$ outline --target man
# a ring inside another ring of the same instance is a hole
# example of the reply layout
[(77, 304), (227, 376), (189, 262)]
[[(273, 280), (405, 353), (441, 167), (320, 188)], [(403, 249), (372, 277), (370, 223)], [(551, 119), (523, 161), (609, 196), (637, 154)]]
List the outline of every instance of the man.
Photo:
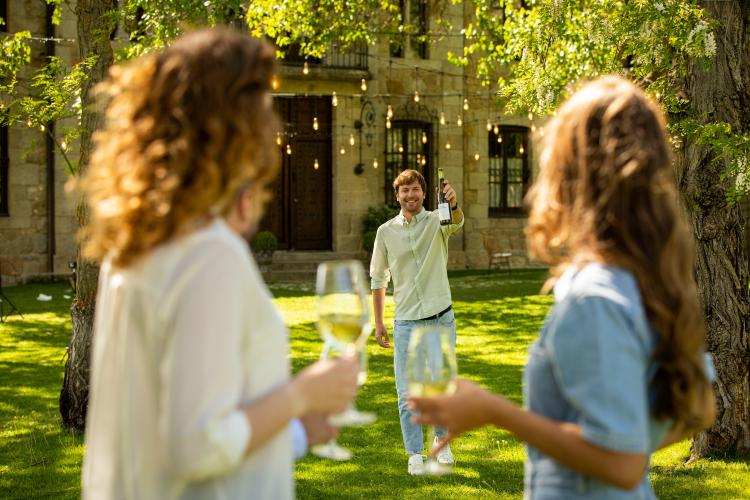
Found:
[[(408, 474), (416, 474), (423, 464), (423, 437), (421, 425), (411, 422), (413, 412), (407, 408), (408, 384), (406, 377), (406, 359), (411, 332), (416, 326), (438, 323), (451, 328), (453, 345), (455, 346), (456, 329), (447, 274), (448, 238), (463, 226), (464, 216), (458, 206), (455, 190), (446, 182), (442, 189), (450, 205), (452, 220), (450, 225), (440, 225), (438, 211), (427, 211), (423, 207), (427, 185), (421, 173), (408, 169), (400, 173), (393, 183), (396, 198), (401, 207), (400, 214), (379, 227), (376, 236), (370, 270), (377, 343), (382, 347), (390, 348), (388, 332), (383, 321), (385, 294), (389, 279), (393, 278), (395, 308), (394, 335), (394, 368), (400, 421), (404, 445), (409, 456)], [(452, 464), (454, 459), (447, 445), (438, 456), (438, 462)]]

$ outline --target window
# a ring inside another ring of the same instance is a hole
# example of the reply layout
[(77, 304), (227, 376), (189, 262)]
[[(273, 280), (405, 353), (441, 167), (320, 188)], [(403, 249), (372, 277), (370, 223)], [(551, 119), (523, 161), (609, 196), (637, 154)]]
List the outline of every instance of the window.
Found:
[(414, 169), (422, 173), (427, 184), (425, 206), (430, 208), (431, 194), (431, 178), (429, 174), (432, 164), (431, 146), (432, 140), (430, 123), (412, 120), (392, 121), (391, 129), (387, 129), (385, 158), (386, 162), (385, 169), (385, 201), (387, 205), (394, 207), (399, 206), (395, 199), (392, 185), (398, 174), (405, 169)]
[[(414, 30), (414, 34), (410, 36), (402, 33), (399, 33), (391, 37), (389, 45), (390, 56), (400, 58), (405, 57), (405, 50), (408, 42), (420, 59), (428, 59), (428, 46), (426, 36), (428, 32), (428, 17), (427, 0), (404, 0), (399, 0), (399, 13), (401, 17), (402, 25), (407, 24), (411, 25), (409, 29)], [(407, 10), (407, 1), (408, 1), (408, 13)]]
[(523, 215), (523, 199), (528, 187), (530, 176), (528, 160), (528, 129), (524, 127), (503, 126), (498, 128), (498, 134), (493, 130), (488, 133), (489, 151), (489, 217)]

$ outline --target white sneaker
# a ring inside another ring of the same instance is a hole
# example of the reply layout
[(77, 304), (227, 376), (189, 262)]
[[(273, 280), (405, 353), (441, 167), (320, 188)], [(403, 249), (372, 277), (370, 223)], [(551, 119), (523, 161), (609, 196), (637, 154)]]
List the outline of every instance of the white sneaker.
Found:
[[(449, 445), (447, 445), (439, 451), (437, 456), (437, 460), (440, 464), (453, 465), (455, 462)], [(437, 445), (438, 441), (436, 437), (433, 443), (433, 447)]]
[(420, 475), (423, 473), (424, 463), (424, 457), (420, 454), (413, 454), (409, 457), (408, 464), (408, 475)]

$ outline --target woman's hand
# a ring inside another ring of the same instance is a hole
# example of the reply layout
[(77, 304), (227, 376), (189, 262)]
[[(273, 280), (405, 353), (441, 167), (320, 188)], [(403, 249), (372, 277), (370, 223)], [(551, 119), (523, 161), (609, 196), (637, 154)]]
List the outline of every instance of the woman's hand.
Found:
[(467, 431), (490, 423), (490, 416), (485, 405), (490, 394), (483, 388), (465, 379), (458, 379), (456, 385), (456, 391), (450, 395), (431, 397), (409, 397), (409, 407), (421, 413), (411, 418), (416, 423), (426, 424), (446, 429), (447, 433), (440, 439), (437, 446), (430, 453), (435, 454), (455, 437)]
[(337, 436), (339, 432), (339, 428), (333, 426), (328, 423), (328, 416), (321, 414), (309, 414), (300, 418), (300, 421), (305, 431), (307, 438), (308, 446), (325, 443)]
[(348, 404), (357, 394), (358, 358), (355, 354), (337, 359), (331, 359), (317, 362), (303, 369), (293, 381), (294, 395), (297, 405), (297, 415), (301, 416), (314, 413), (323, 414), (332, 414), (339, 413), (345, 410)]

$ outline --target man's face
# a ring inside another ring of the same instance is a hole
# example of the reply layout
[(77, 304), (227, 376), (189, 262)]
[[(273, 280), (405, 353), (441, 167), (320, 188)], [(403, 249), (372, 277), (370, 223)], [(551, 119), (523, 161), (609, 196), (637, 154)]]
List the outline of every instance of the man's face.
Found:
[(396, 196), (399, 203), (403, 211), (406, 213), (416, 214), (421, 210), (426, 195), (417, 181), (412, 183), (399, 186)]

